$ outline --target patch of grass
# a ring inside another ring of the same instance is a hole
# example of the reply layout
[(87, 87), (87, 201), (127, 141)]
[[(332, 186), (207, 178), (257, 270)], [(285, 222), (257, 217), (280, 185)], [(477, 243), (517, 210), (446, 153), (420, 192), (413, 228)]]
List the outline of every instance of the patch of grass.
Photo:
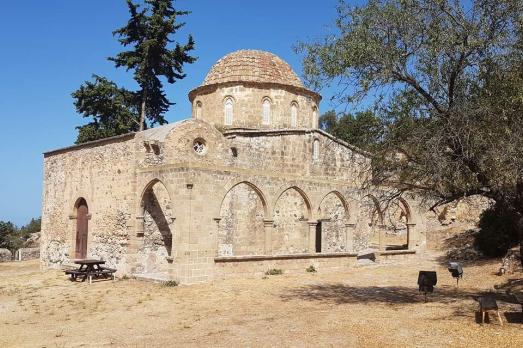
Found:
[(279, 275), (283, 274), (283, 270), (274, 268), (272, 269), (267, 270), (265, 274), (268, 275)]
[(306, 267), (306, 272), (311, 273), (316, 273), (317, 271), (314, 266), (315, 265), (310, 265), (307, 269)]
[(177, 281), (173, 280), (169, 280), (164, 282), (163, 281), (163, 286), (170, 287), (175, 287), (179, 285), (179, 283)]

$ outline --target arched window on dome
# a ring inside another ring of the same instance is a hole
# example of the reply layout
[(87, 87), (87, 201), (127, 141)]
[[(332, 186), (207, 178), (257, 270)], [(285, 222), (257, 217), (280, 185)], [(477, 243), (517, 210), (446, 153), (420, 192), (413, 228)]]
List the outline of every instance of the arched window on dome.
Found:
[(294, 103), (291, 103), (291, 127), (295, 127), (297, 126), (298, 110), (298, 106), (296, 102), (292, 102)]
[(224, 124), (227, 125), (232, 125), (233, 121), (233, 105), (234, 103), (232, 98), (230, 97), (229, 97), (225, 99), (224, 104)]
[(197, 119), (201, 119), (202, 115), (202, 105), (201, 101), (197, 101), (195, 107), (195, 118)]
[(268, 125), (270, 124), (271, 110), (271, 102), (269, 98), (264, 98), (262, 104), (262, 122), (264, 125)]
[(312, 118), (312, 128), (318, 128), (318, 112), (317, 107), (313, 107)]
[(320, 143), (318, 139), (314, 139), (313, 144), (313, 149), (312, 157), (313, 155), (313, 160), (317, 160), (319, 159)]

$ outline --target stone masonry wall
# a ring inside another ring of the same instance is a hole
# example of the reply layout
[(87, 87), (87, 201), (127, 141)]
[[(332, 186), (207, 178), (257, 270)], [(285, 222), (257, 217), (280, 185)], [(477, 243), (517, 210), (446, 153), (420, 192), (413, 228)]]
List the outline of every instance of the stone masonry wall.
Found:
[(75, 204), (82, 196), (87, 202), (90, 218), (88, 222), (88, 256), (102, 258), (107, 261), (108, 266), (117, 267), (125, 263), (126, 250), (132, 225), (131, 215), (134, 208), (133, 185), (135, 179), (134, 170), (134, 140), (127, 138), (94, 144), (69, 151), (59, 151), (44, 155), (44, 184), (42, 222), (41, 259), (43, 265), (49, 267), (58, 267), (65, 263), (70, 263), (74, 257), (76, 238), (76, 217)]
[[(365, 155), (317, 131), (301, 130), (252, 133), (240, 131), (228, 131), (223, 134), (210, 124), (197, 120), (189, 120), (152, 132), (142, 132), (129, 137), (47, 154), (44, 160), (45, 185), (42, 224), (42, 265), (57, 266), (71, 261), (75, 244), (75, 202), (82, 196), (90, 208), (88, 256), (103, 258), (121, 274), (158, 274), (187, 283), (207, 281), (215, 278), (220, 271), (214, 259), (227, 256), (242, 257), (257, 255), (283, 255), (315, 252), (315, 225), (318, 219), (325, 219), (322, 228), (322, 252), (338, 252), (358, 250), (370, 244), (369, 224), (374, 226), (378, 224), (373, 210), (365, 211), (360, 204), (364, 196), (359, 187), (368, 164)], [(320, 140), (320, 154), (313, 159), (312, 146), (315, 139)], [(193, 148), (196, 140), (204, 144), (204, 151), (197, 153)], [(146, 144), (154, 144), (158, 149), (147, 148)], [(171, 236), (170, 252), (168, 240), (169, 231)]]
[(291, 188), (283, 193), (279, 198), (274, 209), (274, 232), (272, 236), (272, 248), (273, 254), (285, 254), (306, 253), (308, 250), (308, 239), (309, 229), (307, 223), (309, 219), (309, 213), (306, 202), (301, 194), (295, 189)]
[[(196, 103), (201, 103), (201, 119), (218, 126), (224, 125), (225, 121), (224, 101), (228, 97), (232, 97), (233, 101), (233, 124), (229, 127), (255, 128), (260, 129), (291, 128), (291, 104), (296, 103), (298, 107), (297, 119), (297, 123), (295, 127), (310, 128), (318, 128), (317, 122), (313, 124), (313, 109), (318, 110), (317, 103), (308, 95), (279, 88), (262, 87), (261, 85), (252, 86), (248, 84), (234, 84), (224, 86), (210, 92), (199, 94), (193, 101), (193, 118), (196, 118)], [(270, 98), (271, 104), (270, 123), (267, 125), (262, 123), (262, 103), (265, 98)]]
[(347, 251), (346, 229), (346, 225), (348, 222), (348, 217), (343, 203), (339, 197), (333, 193), (329, 193), (323, 200), (320, 205), (320, 218), (325, 219), (321, 224), (322, 230), (322, 252), (342, 252)]
[(264, 225), (264, 208), (263, 203), (256, 191), (245, 183), (241, 183), (230, 190), (225, 197), (221, 207), (218, 237), (218, 256), (247, 255), (260, 255), (264, 253), (265, 242)]

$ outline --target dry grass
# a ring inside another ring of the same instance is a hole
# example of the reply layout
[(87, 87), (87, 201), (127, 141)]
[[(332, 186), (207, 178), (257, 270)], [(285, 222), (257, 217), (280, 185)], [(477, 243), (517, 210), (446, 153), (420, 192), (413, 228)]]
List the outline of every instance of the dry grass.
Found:
[[(190, 286), (169, 287), (132, 280), (101, 281), (91, 284), (69, 282), (62, 272), (54, 271), (40, 272), (36, 262), (5, 263), (0, 265), (0, 347), (87, 347), (111, 346), (152, 347), (157, 346), (270, 347), (279, 346), (312, 347), (340, 346), (391, 347), (419, 346), (430, 347), (479, 347), (523, 347), (523, 326), (520, 306), (503, 301), (499, 303), (506, 325), (501, 328), (493, 316), (491, 322), (482, 326), (476, 323), (477, 304), (472, 297), (499, 284), (508, 284), (509, 277), (494, 276), (498, 264), (486, 262), (465, 268), (465, 276), (458, 289), (445, 268), (428, 258), (405, 261), (399, 264), (352, 268), (342, 272), (326, 274), (319, 268), (317, 273), (289, 274), (253, 279), (230, 280)], [(433, 296), (426, 304), (416, 288), (417, 272), (421, 269), (438, 271), (439, 281)], [(519, 282), (513, 274), (512, 286)], [(500, 299), (510, 300), (506, 295)]]

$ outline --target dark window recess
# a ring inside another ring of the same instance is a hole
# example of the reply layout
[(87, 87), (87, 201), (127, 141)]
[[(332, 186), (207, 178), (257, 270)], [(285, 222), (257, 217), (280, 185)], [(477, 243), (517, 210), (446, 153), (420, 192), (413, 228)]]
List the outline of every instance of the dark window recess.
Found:
[(316, 250), (314, 250), (318, 253), (322, 252), (321, 251), (322, 232), (322, 222), (318, 222), (316, 226), (316, 244), (315, 242)]
[(154, 144), (151, 146), (153, 151), (155, 155), (159, 155), (161, 151), (159, 146), (156, 144)]
[(236, 147), (231, 147), (231, 152), (233, 157), (237, 157), (238, 156), (238, 152)]

